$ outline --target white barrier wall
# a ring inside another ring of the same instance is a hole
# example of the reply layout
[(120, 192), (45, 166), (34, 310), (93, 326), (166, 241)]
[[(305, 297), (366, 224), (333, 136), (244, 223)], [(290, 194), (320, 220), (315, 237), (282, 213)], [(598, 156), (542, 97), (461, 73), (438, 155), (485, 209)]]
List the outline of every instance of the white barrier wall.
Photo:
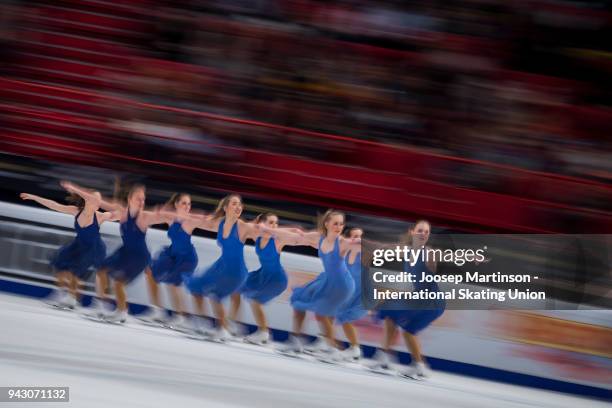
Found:
[[(612, 389), (612, 313), (608, 311), (579, 310), (546, 312), (526, 311), (503, 311), (484, 310), (480, 311), (449, 311), (420, 335), (425, 355), (455, 362), (466, 363), (568, 382)], [(308, 281), (321, 271), (322, 265), (318, 258), (284, 252), (281, 260), (290, 277), (289, 289), (280, 297), (265, 307), (272, 328), (290, 331), (292, 311), (287, 301), (291, 288)], [(0, 216), (13, 218), (0, 223), (37, 223), (45, 226), (30, 225), (26, 228), (48, 231), (54, 234), (67, 234), (57, 230), (58, 226), (72, 228), (74, 218), (43, 209), (4, 203), (0, 203)], [(199, 257), (198, 274), (219, 256), (220, 252), (215, 240), (195, 237), (193, 241)], [(357, 322), (361, 343), (368, 345), (378, 345), (381, 338), (381, 326), (367, 317)], [(132, 303), (148, 304), (148, 296), (142, 274), (128, 288), (128, 298)], [(147, 234), (147, 242), (153, 255), (169, 242), (164, 231), (151, 228)], [(106, 223), (101, 229), (108, 246), (109, 253), (120, 243), (118, 223)], [(259, 264), (253, 246), (247, 245), (245, 249), (245, 260), (250, 271), (258, 268)], [(250, 309), (245, 302), (241, 312), (241, 320), (248, 323), (254, 323)], [(313, 318), (309, 316), (306, 327), (307, 334), (318, 334), (318, 328)], [(25, 277), (33, 275), (31, 271), (18, 271)], [(405, 350), (404, 345), (398, 342), (396, 349)], [(164, 304), (169, 307), (168, 298), (164, 292)], [(339, 329), (338, 336), (343, 337)], [(19, 254), (2, 254), (12, 256)], [(41, 277), (50, 276), (37, 274)]]

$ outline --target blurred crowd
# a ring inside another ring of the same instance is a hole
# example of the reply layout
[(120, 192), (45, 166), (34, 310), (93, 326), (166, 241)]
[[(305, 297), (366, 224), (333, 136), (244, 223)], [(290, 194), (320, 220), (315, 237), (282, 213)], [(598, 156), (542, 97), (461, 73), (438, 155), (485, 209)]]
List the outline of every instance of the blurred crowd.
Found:
[[(605, 80), (612, 63), (609, 44), (612, 24), (612, 11), (606, 1), (530, 1), (508, 2), (488, 0), (424, 2), (410, 1), (193, 1), (160, 4), (153, 14), (156, 24), (147, 41), (147, 56), (175, 64), (136, 64), (131, 88), (147, 102), (206, 111), (294, 127), (416, 147), (430, 151), (544, 171), (608, 180), (612, 174), (608, 122), (612, 118), (610, 85)], [(261, 131), (262, 140), (236, 136), (237, 143), (248, 145), (279, 142), (268, 138), (265, 129)], [(592, 110), (609, 115), (590, 115)], [(217, 134), (221, 129), (204, 129)]]
[[(135, 37), (116, 37), (111, 40), (127, 49), (130, 59), (120, 70), (101, 69), (98, 76), (117, 86), (83, 85), (108, 96), (118, 96), (144, 103), (278, 125), (279, 129), (246, 125), (227, 120), (151, 108), (109, 104), (106, 118), (111, 127), (136, 137), (156, 143), (165, 157), (167, 148), (209, 154), (221, 162), (232, 155), (228, 149), (211, 146), (222, 144), (302, 156), (389, 171), (378, 157), (368, 161), (368, 149), (354, 149), (354, 144), (304, 136), (280, 127), (284, 126), (384, 143), (401, 149), (407, 148), (422, 168), (441, 155), (476, 161), (472, 164), (447, 160), (411, 176), (477, 189), (608, 210), (607, 187), (599, 185), (597, 192), (558, 197), (558, 188), (540, 192), (546, 175), (523, 194), (530, 173), (518, 173), (504, 165), (607, 182), (612, 179), (610, 127), (612, 95), (608, 78), (612, 65), (612, 52), (609, 41), (612, 25), (612, 6), (604, 0), (524, 0), (509, 2), (498, 0), (393, 1), (243, 0), (123, 0), (110, 15), (144, 23)], [(85, 17), (103, 15), (88, 10), (85, 2), (70, 0), (12, 1), (0, 7), (0, 65), (20, 50), (19, 27), (43, 31), (60, 23), (44, 14), (49, 10), (60, 13), (77, 7)], [(171, 137), (212, 145), (173, 143)], [(83, 21), (76, 32), (80, 35), (94, 23)], [(70, 13), (59, 30), (70, 32)], [(188, 153), (179, 159), (202, 160)], [(123, 16), (121, 9), (136, 11)]]

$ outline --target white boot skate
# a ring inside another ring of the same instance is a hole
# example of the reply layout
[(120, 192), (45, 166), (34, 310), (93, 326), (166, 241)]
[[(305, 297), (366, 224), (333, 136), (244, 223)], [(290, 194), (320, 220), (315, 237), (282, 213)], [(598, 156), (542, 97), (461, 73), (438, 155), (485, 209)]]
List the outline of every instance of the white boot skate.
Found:
[(194, 336), (199, 337), (206, 337), (212, 334), (213, 328), (211, 324), (207, 318), (203, 316), (193, 316), (192, 321), (192, 328)]
[(407, 368), (400, 371), (400, 375), (403, 377), (409, 378), (417, 380), (421, 380), (430, 377), (430, 373), (428, 368), (423, 361), (414, 363)]
[(233, 337), (243, 337), (245, 333), (244, 328), (241, 323), (231, 320), (228, 319), (226, 324), (227, 330)]
[(115, 324), (122, 324), (126, 323), (128, 314), (126, 310), (120, 310), (116, 309), (113, 313), (106, 315), (104, 320), (108, 323)]
[(339, 363), (344, 360), (342, 353), (336, 348), (328, 345), (327, 348), (323, 348), (318, 352), (314, 355), (319, 361), (331, 364), (335, 364)]
[(75, 310), (75, 307), (76, 309), (78, 303), (74, 296), (73, 297), (71, 293), (66, 293), (66, 297), (65, 295), (60, 301), (58, 307), (62, 309), (69, 310)]
[(193, 326), (184, 315), (175, 313), (171, 319), (167, 320), (164, 325), (169, 328), (181, 332), (186, 333), (191, 331)]
[(290, 335), (289, 339), (284, 343), (277, 348), (277, 352), (288, 355), (292, 355), (294, 356), (303, 353), (304, 349), (302, 343), (300, 339), (292, 335)]
[(366, 362), (364, 365), (369, 369), (373, 371), (387, 374), (391, 374), (392, 358), (388, 353), (384, 351), (379, 349), (370, 361)]
[(105, 302), (104, 301), (94, 297), (92, 301), (91, 305), (88, 311), (83, 314), (83, 317), (90, 319), (103, 321), (108, 312), (104, 306)]
[(270, 339), (270, 335), (269, 331), (265, 330), (262, 330), (258, 329), (257, 331), (245, 337), (244, 340), (245, 342), (257, 345), (264, 345), (268, 343)]
[(362, 356), (362, 354), (361, 350), (359, 346), (350, 346), (341, 352), (344, 361), (353, 362), (360, 360)]
[(231, 340), (232, 336), (224, 327), (218, 327), (210, 333), (207, 339), (208, 340), (210, 341), (223, 343), (227, 341)]
[(329, 347), (324, 337), (318, 336), (314, 341), (308, 344), (304, 345), (303, 350), (306, 354), (311, 354), (313, 355), (318, 353), (322, 351), (328, 350)]
[(139, 320), (147, 324), (156, 325), (160, 325), (164, 324), (166, 320), (166, 316), (165, 311), (161, 308), (157, 306), (150, 306), (148, 310), (145, 312), (135, 316)]
[(55, 290), (48, 296), (48, 297), (44, 299), (44, 302), (48, 305), (54, 307), (59, 308), (62, 306), (60, 306), (63, 300), (68, 296), (68, 292), (64, 289), (63, 288), (59, 288)]

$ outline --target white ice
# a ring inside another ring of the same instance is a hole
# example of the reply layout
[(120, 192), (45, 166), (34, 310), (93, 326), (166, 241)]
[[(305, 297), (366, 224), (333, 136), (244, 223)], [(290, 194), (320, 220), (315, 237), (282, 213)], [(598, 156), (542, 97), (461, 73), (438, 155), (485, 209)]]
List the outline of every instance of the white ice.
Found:
[(70, 386), (70, 403), (0, 404), (6, 406), (82, 407), (86, 408), (105, 407), (181, 408), (194, 407), (394, 407), (543, 407), (568, 408), (610, 406), (602, 402), (567, 395), (436, 372), (429, 381), (416, 381), (372, 373), (360, 368), (332, 365), (281, 356), (268, 349), (234, 343), (224, 345), (189, 339), (181, 334), (160, 328), (148, 327), (131, 320), (123, 327), (85, 320), (76, 313), (57, 310), (43, 304), (40, 300), (0, 294), (0, 386)]

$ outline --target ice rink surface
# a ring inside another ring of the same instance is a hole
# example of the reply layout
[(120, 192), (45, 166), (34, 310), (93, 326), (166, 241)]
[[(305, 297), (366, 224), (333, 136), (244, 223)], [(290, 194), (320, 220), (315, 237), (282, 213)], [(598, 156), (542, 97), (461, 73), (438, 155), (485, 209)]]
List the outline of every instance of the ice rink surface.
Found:
[(417, 381), (373, 373), (357, 366), (339, 366), (282, 356), (269, 349), (237, 343), (219, 344), (190, 339), (181, 334), (160, 328), (144, 326), (132, 319), (123, 327), (86, 320), (75, 313), (54, 309), (35, 299), (0, 294), (0, 386), (70, 386), (70, 403), (0, 403), (0, 407), (105, 407), (181, 408), (194, 407), (376, 407), (548, 407), (552, 408), (611, 407), (605, 402), (437, 372), (428, 381)]

